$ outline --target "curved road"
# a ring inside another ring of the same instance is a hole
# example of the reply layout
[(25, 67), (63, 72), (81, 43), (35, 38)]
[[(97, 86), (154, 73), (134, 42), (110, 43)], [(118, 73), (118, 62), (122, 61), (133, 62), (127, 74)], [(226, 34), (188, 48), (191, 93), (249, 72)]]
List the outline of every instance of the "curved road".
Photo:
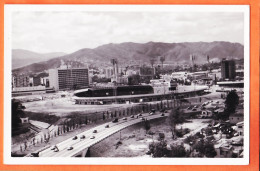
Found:
[[(150, 120), (168, 116), (168, 112), (167, 114), (166, 112), (164, 116), (161, 116), (161, 114), (156, 114), (156, 113), (152, 115), (146, 114), (142, 114), (142, 116), (138, 118), (136, 118), (137, 114), (134, 118), (127, 117), (127, 120), (119, 119), (120, 120), (116, 123), (109, 122), (88, 130), (79, 134), (77, 134), (78, 139), (72, 141), (72, 137), (56, 145), (60, 151), (56, 152), (50, 148), (49, 148), (39, 153), (39, 157), (73, 157), (79, 155), (85, 150), (108, 137), (120, 131), (121, 130), (138, 123), (143, 121), (140, 118), (144, 117), (145, 119)], [(66, 149), (70, 146), (74, 147), (71, 151)], [(85, 139), (80, 139), (81, 135), (85, 135)], [(89, 138), (93, 136), (95, 136), (94, 140)], [(109, 129), (104, 127), (109, 124)], [(93, 133), (94, 130), (97, 130), (97, 133)]]

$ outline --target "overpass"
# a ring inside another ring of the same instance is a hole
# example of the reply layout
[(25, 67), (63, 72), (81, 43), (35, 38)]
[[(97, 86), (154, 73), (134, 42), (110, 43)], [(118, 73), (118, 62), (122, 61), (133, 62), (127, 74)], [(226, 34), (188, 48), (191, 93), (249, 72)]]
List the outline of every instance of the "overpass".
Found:
[[(151, 115), (147, 114), (142, 114), (142, 116), (138, 118), (133, 118), (127, 117), (127, 120), (120, 119), (117, 123), (114, 123), (110, 122), (90, 129), (75, 136), (79, 137), (75, 140), (71, 139), (74, 137), (72, 137), (56, 145), (60, 151), (56, 152), (50, 148), (48, 148), (40, 152), (39, 153), (39, 157), (86, 157), (90, 147), (98, 143), (108, 137), (130, 126), (138, 123), (143, 122), (140, 118), (144, 117), (145, 119), (150, 120), (166, 117), (170, 114), (166, 113), (163, 117), (161, 114), (155, 114)], [(71, 146), (73, 149), (69, 150), (68, 151), (67, 147)], [(83, 134), (85, 137), (84, 139), (80, 139), (80, 138)], [(109, 128), (105, 128), (106, 125), (109, 125)], [(97, 133), (93, 133), (94, 130), (97, 130)], [(95, 136), (95, 138), (91, 139), (92, 136)]]

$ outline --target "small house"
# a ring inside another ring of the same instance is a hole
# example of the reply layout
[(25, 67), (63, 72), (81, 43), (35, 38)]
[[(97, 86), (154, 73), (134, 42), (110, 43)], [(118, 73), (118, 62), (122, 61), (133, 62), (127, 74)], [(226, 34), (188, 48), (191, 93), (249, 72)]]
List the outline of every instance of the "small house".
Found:
[(240, 122), (244, 121), (244, 115), (242, 114), (233, 114), (229, 116), (229, 120), (231, 124), (236, 124)]

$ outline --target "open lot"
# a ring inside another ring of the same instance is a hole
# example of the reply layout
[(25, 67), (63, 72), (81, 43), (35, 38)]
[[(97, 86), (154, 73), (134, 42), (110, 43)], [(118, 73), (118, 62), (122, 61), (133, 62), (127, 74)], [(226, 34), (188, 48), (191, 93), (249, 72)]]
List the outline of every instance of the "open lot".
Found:
[[(169, 144), (180, 141), (184, 138), (180, 138), (173, 140), (170, 128), (166, 123), (166, 119), (161, 119), (157, 120), (151, 122), (151, 130), (154, 134), (153, 136), (148, 134), (146, 134), (146, 130), (144, 129), (144, 125), (141, 123), (130, 127), (125, 129), (118, 133), (114, 134), (114, 135), (91, 147), (90, 152), (91, 157), (151, 157), (145, 153), (148, 151), (149, 143), (157, 140), (159, 133), (165, 133), (165, 138)], [(184, 136), (194, 134), (199, 131), (203, 128), (207, 126), (209, 120), (205, 119), (193, 119), (192, 122), (184, 123), (177, 126), (178, 128), (182, 127), (183, 128), (188, 128), (192, 131)], [(122, 144), (120, 145), (116, 144), (121, 140)], [(121, 138), (119, 137), (121, 133)]]
[(108, 110), (119, 108), (125, 108), (130, 107), (133, 105), (131, 104), (121, 104), (101, 105), (81, 105), (75, 104), (75, 102), (70, 98), (60, 98), (56, 99), (50, 99), (41, 101), (27, 102), (22, 104), (26, 107), (25, 111), (31, 111), (29, 112), (52, 114), (59, 116), (65, 116), (71, 113), (71, 112), (86, 113), (90, 113)]

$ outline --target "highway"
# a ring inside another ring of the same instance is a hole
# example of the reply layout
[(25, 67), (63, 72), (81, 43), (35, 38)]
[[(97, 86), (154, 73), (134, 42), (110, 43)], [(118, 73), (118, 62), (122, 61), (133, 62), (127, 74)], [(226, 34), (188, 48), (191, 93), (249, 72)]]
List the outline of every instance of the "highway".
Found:
[[(119, 119), (116, 123), (109, 122), (88, 130), (79, 134), (76, 135), (78, 139), (74, 140), (73, 141), (72, 137), (60, 143), (56, 144), (57, 148), (58, 147), (59, 151), (56, 152), (50, 148), (47, 149), (39, 153), (39, 157), (73, 157), (78, 155), (83, 151), (110, 136), (118, 132), (123, 129), (143, 121), (140, 119), (143, 117), (148, 120), (150, 120), (154, 119), (168, 116), (168, 112), (167, 114), (166, 112), (164, 116), (161, 116), (161, 113), (150, 115), (147, 112), (146, 114), (142, 114), (138, 119), (136, 114), (134, 118), (127, 117), (127, 120), (123, 120), (123, 118)], [(74, 148), (70, 150), (66, 149), (70, 146)], [(80, 139), (80, 138), (83, 134), (85, 137), (84, 139)], [(106, 125), (109, 125), (109, 128), (105, 128)], [(94, 130), (97, 130), (97, 133), (93, 133)], [(91, 139), (92, 136), (95, 136), (95, 138)]]

